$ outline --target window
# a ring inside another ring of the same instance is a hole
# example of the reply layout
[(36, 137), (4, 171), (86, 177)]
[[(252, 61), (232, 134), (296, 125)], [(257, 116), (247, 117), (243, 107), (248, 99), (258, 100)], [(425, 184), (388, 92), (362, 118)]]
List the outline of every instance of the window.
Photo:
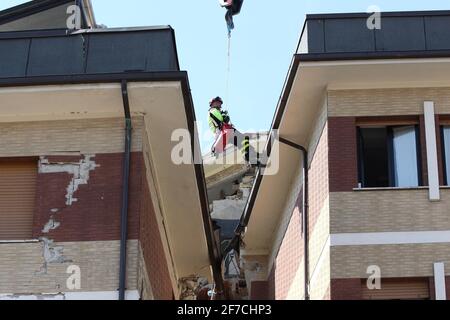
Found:
[(444, 175), (445, 184), (450, 186), (450, 125), (446, 126), (442, 126), (441, 129), (442, 138), (443, 152)]
[(395, 279), (393, 278), (389, 279), (383, 278), (381, 281), (381, 288), (370, 290), (367, 285), (367, 279), (361, 280), (362, 296), (362, 300), (430, 300), (430, 293), (429, 278), (411, 278)]
[(37, 161), (23, 160), (4, 160), (0, 159), (0, 240), (28, 240), (32, 238), (32, 231), (33, 217), (35, 205), (36, 188), (37, 168)]
[(405, 125), (401, 126), (358, 127), (359, 151), (359, 181), (362, 187), (368, 188), (375, 187), (418, 187), (421, 183), (420, 156), (420, 146), (419, 141), (418, 126), (414, 125)]

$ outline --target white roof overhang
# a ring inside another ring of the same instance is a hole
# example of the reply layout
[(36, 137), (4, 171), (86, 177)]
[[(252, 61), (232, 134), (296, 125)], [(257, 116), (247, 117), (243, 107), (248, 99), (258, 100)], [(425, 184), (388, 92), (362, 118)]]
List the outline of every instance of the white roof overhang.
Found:
[[(327, 90), (432, 87), (450, 87), (450, 58), (425, 58), (403, 59), (328, 61), (301, 61), (301, 55), (295, 55), (291, 66), (276, 113), (271, 129), (279, 129), (279, 136), (307, 148), (316, 119), (325, 99)], [(254, 255), (269, 254), (282, 213), (285, 207), (287, 198), (291, 189), (292, 177), (302, 163), (302, 155), (300, 151), (287, 145), (282, 144), (280, 148), (280, 168), (278, 174), (273, 176), (260, 176), (259, 189), (257, 182), (249, 200), (246, 215), (250, 216), (245, 237), (245, 254)], [(271, 157), (277, 156), (272, 153)]]

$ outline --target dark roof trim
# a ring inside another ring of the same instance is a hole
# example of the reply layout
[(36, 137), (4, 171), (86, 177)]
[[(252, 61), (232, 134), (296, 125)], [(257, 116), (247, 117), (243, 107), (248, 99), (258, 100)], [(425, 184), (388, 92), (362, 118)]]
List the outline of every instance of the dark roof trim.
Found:
[(31, 38), (54, 37), (69, 35), (89, 34), (106, 33), (140, 32), (149, 31), (172, 30), (173, 33), (173, 28), (170, 26), (153, 26), (151, 27), (138, 27), (116, 28), (105, 28), (85, 29), (73, 31), (70, 31), (66, 29), (58, 29), (38, 30), (20, 31), (0, 32), (0, 39), (12, 39)]
[[(39, 85), (55, 85), (78, 84), (101, 83), (108, 83), (117, 82), (119, 83), (123, 80), (139, 82), (150, 81), (178, 81), (182, 83), (187, 80), (187, 71), (171, 71), (169, 72), (134, 72), (93, 74), (69, 75), (39, 76), (24, 77), (12, 78), (0, 78), (0, 87), (36, 86)], [(193, 110), (193, 103), (191, 106)]]
[(75, 0), (33, 0), (35, 1), (30, 1), (20, 5), (1, 11), (0, 12), (0, 25), (32, 15), (67, 3), (74, 2), (75, 5)]
[(386, 59), (400, 59), (427, 58), (443, 58), (450, 57), (450, 50), (445, 50), (427, 51), (421, 50), (423, 51), (398, 51), (376, 52), (364, 52), (342, 53), (330, 53), (308, 54), (297, 54), (298, 58), (303, 62), (320, 61), (327, 61), (350, 60), (363, 60)]
[[(446, 16), (450, 15), (450, 10), (435, 10), (433, 11), (410, 11), (388, 12), (381, 12), (382, 17), (412, 17), (435, 16)], [(360, 12), (358, 13), (343, 13), (321, 14), (310, 14), (306, 15), (306, 20), (332, 19), (336, 19), (359, 18), (366, 18), (373, 13)]]
[[(36, 86), (41, 85), (61, 85), (78, 84), (101, 83), (120, 83), (124, 80), (131, 82), (162, 81), (177, 81), (181, 83), (188, 126), (191, 136), (195, 138), (195, 112), (187, 72), (183, 71), (178, 71), (174, 72), (150, 72), (134, 73), (130, 72), (110, 74), (95, 74), (64, 76), (49, 76), (14, 78), (0, 78), (0, 87)], [(217, 287), (219, 291), (223, 290), (223, 283), (221, 269), (221, 258), (219, 249), (216, 244), (209, 208), (203, 164), (195, 164), (194, 167), (202, 212), (205, 233), (208, 247), (210, 262), (212, 267), (214, 279)], [(193, 155), (196, 152), (195, 139), (191, 139)]]
[(173, 30), (173, 28), (169, 25), (163, 25), (159, 26), (155, 26), (133, 27), (129, 27), (107, 28), (97, 28), (89, 29), (77, 30), (71, 33), (74, 33), (72, 34), (83, 33), (108, 33), (129, 32), (148, 31), (169, 30), (167, 29)]
[(65, 36), (70, 34), (68, 30), (66, 29), (49, 29), (47, 30), (38, 30), (16, 31), (0, 32), (0, 39), (16, 39), (31, 38), (54, 37), (61, 36)]
[(270, 131), (274, 130), (279, 129), (281, 122), (287, 103), (297, 72), (298, 67), (300, 63), (300, 55), (294, 55), (288, 74), (286, 78), (285, 83), (282, 94), (278, 103), (271, 129)]
[[(168, 28), (170, 29), (172, 34), (173, 44), (175, 52), (175, 57), (178, 71), (179, 70), (181, 69), (180, 64), (180, 62), (178, 52), (177, 43), (176, 38), (175, 31), (170, 25), (165, 27), (160, 27), (160, 29), (159, 30), (163, 28)], [(192, 105), (193, 107), (193, 103), (191, 100)], [(190, 93), (190, 88), (189, 91)], [(203, 164), (202, 167), (203, 169)], [(191, 98), (192, 100), (192, 97)]]

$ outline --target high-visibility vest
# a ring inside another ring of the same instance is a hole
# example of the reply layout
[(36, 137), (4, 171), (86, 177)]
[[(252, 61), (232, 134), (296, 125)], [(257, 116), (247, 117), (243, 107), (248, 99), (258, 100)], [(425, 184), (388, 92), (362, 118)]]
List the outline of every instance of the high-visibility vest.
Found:
[[(209, 117), (208, 121), (210, 128), (213, 133), (215, 133), (217, 129), (219, 129), (223, 122), (224, 121), (223, 116), (220, 110), (216, 108), (211, 108), (209, 111)], [(219, 121), (219, 123), (216, 122)]]

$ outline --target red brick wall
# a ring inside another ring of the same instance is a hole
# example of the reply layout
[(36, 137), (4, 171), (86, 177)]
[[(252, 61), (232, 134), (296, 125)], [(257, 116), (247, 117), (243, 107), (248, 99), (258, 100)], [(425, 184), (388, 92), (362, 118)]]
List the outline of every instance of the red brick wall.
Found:
[(450, 276), (447, 276), (446, 279), (446, 292), (447, 300), (450, 300)]
[[(66, 190), (72, 178), (69, 173), (39, 173), (38, 178), (36, 212), (34, 217), (33, 230), (33, 238), (46, 237), (58, 242), (81, 241), (111, 241), (120, 239), (120, 223), (122, 199), (123, 154), (99, 154), (91, 159), (99, 166), (90, 173), (88, 184), (80, 186), (73, 196), (78, 200), (70, 206), (66, 205)], [(148, 185), (145, 176), (145, 169), (142, 152), (133, 152), (131, 158), (128, 238), (134, 240), (140, 240), (149, 277), (152, 287), (152, 291), (156, 299), (173, 300), (173, 292), (167, 264)], [(78, 163), (83, 157), (47, 157), (50, 163)], [(61, 224), (58, 228), (47, 233), (41, 232), (44, 226), (52, 217)], [(55, 214), (52, 209), (59, 209)]]
[[(70, 206), (66, 205), (66, 190), (69, 185), (72, 176), (67, 173), (38, 173), (36, 208), (33, 225), (33, 238), (47, 237), (57, 242), (86, 241), (107, 241), (120, 239), (120, 222), (122, 199), (122, 184), (123, 154), (99, 154), (92, 158), (99, 167), (90, 172), (90, 178), (87, 185), (79, 185), (79, 190), (75, 192), (74, 197), (79, 199)], [(128, 239), (138, 239), (139, 225), (139, 212), (141, 196), (143, 157), (141, 152), (134, 152), (131, 157), (129, 213)], [(51, 231), (47, 234), (42, 232), (44, 225), (53, 217), (61, 225), (56, 229)], [(49, 157), (49, 162), (78, 162), (82, 157)], [(52, 213), (52, 209), (58, 209), (57, 213)]]
[(299, 207), (297, 206), (292, 215), (290, 222), (273, 267), (272, 285), (268, 285), (273, 291), (269, 292), (268, 296), (274, 296), (276, 300), (285, 300), (287, 297), (290, 289), (294, 282), (295, 276), (302, 260), (303, 254), (303, 239), (301, 235), (301, 224), (299, 211)]
[(332, 279), (331, 281), (330, 296), (331, 300), (361, 300), (362, 298), (361, 279)]
[(328, 129), (329, 165), (329, 184), (330, 192), (344, 192), (351, 191), (358, 186), (357, 144), (356, 123), (354, 117), (330, 117), (328, 120)]
[(269, 300), (269, 296), (268, 289), (269, 286), (268, 281), (253, 281), (252, 283), (250, 300)]
[(141, 208), (140, 231), (140, 240), (146, 267), (152, 287), (152, 290), (155, 300), (173, 300), (173, 293), (169, 271), (157, 222), (156, 217), (147, 181), (145, 177), (142, 180)]
[[(304, 249), (302, 231), (302, 201), (303, 195), (301, 191), (297, 198), (297, 202), (286, 232), (270, 274), (268, 287), (269, 297), (273, 297), (277, 300), (282, 300), (286, 299), (290, 290), (294, 284), (294, 280), (297, 272), (304, 272), (303, 268), (299, 271), (301, 261), (303, 260)], [(310, 241), (320, 214), (328, 194), (329, 187), (328, 172), (328, 140), (329, 138), (327, 125), (325, 126), (312, 159), (308, 173), (309, 177), (309, 217), (308, 221)], [(303, 293), (304, 284), (300, 284)]]
[(434, 283), (434, 277), (430, 277), (429, 280), (430, 295), (430, 299), (433, 300), (435, 300), (435, 296)]

